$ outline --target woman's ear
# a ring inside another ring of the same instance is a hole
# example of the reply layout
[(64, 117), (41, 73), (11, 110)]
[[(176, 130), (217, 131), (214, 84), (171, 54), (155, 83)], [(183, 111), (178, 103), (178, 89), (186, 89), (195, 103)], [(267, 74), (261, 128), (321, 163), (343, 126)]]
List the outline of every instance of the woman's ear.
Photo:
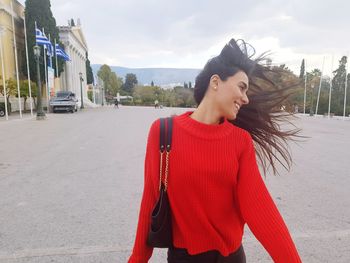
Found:
[(216, 74), (215, 74), (211, 76), (209, 84), (209, 88), (213, 88), (215, 91), (217, 88), (219, 83), (220, 77)]

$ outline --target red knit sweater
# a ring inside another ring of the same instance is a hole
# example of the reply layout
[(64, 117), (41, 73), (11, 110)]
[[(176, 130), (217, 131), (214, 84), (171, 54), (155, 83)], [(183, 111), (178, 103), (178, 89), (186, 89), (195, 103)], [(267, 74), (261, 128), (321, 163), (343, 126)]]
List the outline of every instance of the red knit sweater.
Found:
[[(189, 117), (192, 112), (188, 112), (174, 117), (173, 126), (173, 137), (169, 163), (168, 194), (172, 211), (173, 229), (173, 243), (175, 247), (188, 249), (189, 254), (196, 254), (211, 250), (218, 250), (224, 257), (235, 251), (241, 245), (244, 225), (247, 223), (252, 232), (269, 253), (275, 262), (301, 262), (298, 253), (285, 224), (264, 183), (258, 169), (252, 138), (248, 132), (233, 125), (226, 120), (222, 124), (210, 125), (201, 123)], [(145, 160), (144, 190), (141, 205), (135, 243), (129, 263), (147, 263), (152, 254), (153, 249), (145, 244), (149, 229), (151, 212), (157, 200), (159, 181), (159, 129), (160, 123), (158, 119), (152, 125), (149, 134)]]

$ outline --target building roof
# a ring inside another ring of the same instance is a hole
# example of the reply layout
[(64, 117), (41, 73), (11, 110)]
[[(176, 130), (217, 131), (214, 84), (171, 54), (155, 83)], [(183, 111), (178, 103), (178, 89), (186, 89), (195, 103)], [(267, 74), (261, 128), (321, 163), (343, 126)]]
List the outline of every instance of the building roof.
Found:
[(82, 30), (81, 26), (58, 26), (59, 31), (62, 32), (70, 32), (81, 45), (84, 46), (85, 49), (88, 50), (87, 43), (83, 33)]

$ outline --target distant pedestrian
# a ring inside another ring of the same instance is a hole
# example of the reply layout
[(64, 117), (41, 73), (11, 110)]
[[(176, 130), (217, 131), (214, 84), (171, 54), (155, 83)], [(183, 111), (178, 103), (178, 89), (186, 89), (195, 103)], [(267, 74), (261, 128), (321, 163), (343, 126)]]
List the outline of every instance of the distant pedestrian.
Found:
[[(270, 165), (275, 173), (276, 163), (282, 158), (288, 167), (292, 160), (285, 144), (286, 140), (298, 135), (298, 131), (279, 130), (279, 121), (285, 119), (291, 114), (276, 107), (284, 96), (285, 89), (279, 89), (268, 77), (279, 72), (264, 66), (261, 62), (263, 57), (253, 60), (248, 52), (255, 52), (251, 46), (243, 41), (231, 40), (223, 49), (220, 55), (209, 60), (196, 79), (194, 90), (194, 97), (198, 105), (197, 109), (173, 117), (172, 144), (169, 156), (169, 178), (165, 182), (171, 210), (173, 245), (168, 250), (168, 263), (222, 263), (246, 263), (242, 242), (244, 230), (246, 223), (276, 263), (301, 263), (300, 257), (286, 225), (266, 187), (258, 168), (256, 153), (265, 172)], [(160, 121), (156, 120), (150, 128), (146, 151), (145, 164), (144, 187), (134, 247), (128, 263), (147, 263), (152, 256), (153, 248), (146, 244), (150, 228), (151, 214), (159, 195), (160, 177), (160, 152), (159, 147)]]
[(118, 99), (116, 99), (114, 105), (116, 107), (119, 109), (119, 103)]
[(159, 101), (157, 100), (155, 100), (154, 104), (156, 109), (159, 108)]
[(296, 104), (294, 104), (294, 113), (298, 113), (299, 112), (298, 105)]

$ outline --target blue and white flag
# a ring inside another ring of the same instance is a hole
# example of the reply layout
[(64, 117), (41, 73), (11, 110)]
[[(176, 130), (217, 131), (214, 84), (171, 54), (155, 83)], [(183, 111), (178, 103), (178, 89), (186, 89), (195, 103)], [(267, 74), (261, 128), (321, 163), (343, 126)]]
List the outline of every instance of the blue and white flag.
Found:
[(60, 47), (57, 43), (55, 48), (56, 50), (56, 54), (57, 56), (62, 58), (66, 61), (70, 61), (70, 58), (61, 47)]
[(36, 28), (36, 44), (38, 45), (42, 45), (46, 47), (47, 51), (47, 55), (52, 56), (53, 56), (53, 47), (51, 43), (46, 36), (40, 29)]

